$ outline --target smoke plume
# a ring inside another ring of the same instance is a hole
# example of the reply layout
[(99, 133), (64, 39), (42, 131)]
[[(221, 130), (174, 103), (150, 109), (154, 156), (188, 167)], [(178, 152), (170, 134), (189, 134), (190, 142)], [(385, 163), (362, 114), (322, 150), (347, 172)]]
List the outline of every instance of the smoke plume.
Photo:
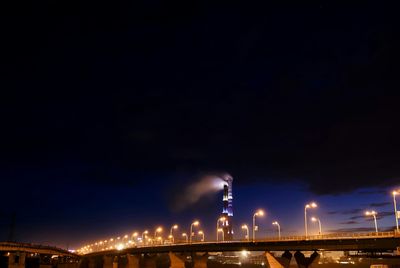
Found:
[(173, 208), (178, 211), (183, 210), (191, 205), (196, 203), (203, 197), (216, 192), (221, 191), (226, 183), (225, 178), (230, 175), (226, 173), (222, 174), (218, 174), (208, 175), (203, 176), (198, 180), (192, 184), (191, 184), (184, 190), (183, 194), (179, 195), (177, 199), (175, 200)]

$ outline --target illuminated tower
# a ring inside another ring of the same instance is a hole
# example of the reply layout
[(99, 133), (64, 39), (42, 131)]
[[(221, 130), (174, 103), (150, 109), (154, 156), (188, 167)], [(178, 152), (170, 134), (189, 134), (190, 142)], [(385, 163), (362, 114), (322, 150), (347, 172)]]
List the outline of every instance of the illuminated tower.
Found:
[(226, 183), (223, 188), (223, 208), (222, 215), (225, 219), (226, 220), (221, 222), (223, 231), (224, 233), (224, 239), (228, 241), (233, 239), (233, 232), (232, 225), (233, 211), (232, 200), (233, 202), (232, 189), (232, 184), (233, 178), (229, 175), (225, 175), (223, 178)]

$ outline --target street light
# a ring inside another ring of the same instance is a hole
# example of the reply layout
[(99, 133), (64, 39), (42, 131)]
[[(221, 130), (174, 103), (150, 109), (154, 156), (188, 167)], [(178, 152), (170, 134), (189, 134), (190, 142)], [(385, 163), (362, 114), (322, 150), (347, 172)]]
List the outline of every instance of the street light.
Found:
[(217, 233), (221, 232), (222, 234), (222, 241), (224, 241), (224, 232), (222, 228), (219, 228), (217, 231)]
[(182, 233), (182, 236), (186, 238), (185, 239), (186, 243), (188, 243), (188, 237), (186, 233)]
[(189, 240), (191, 244), (192, 242), (193, 230), (193, 226), (198, 226), (199, 224), (199, 220), (198, 222), (197, 220), (193, 222), (190, 226), (190, 236)]
[(307, 216), (307, 209), (310, 208), (316, 208), (317, 206), (318, 205), (314, 202), (311, 203), (307, 204), (306, 203), (304, 210), (304, 217), (305, 231), (305, 235), (306, 239), (308, 235)]
[(218, 242), (218, 236), (219, 222), (222, 222), (226, 220), (226, 218), (225, 217), (221, 217), (217, 219), (216, 228), (217, 233), (216, 234), (216, 239)]
[(281, 235), (280, 224), (276, 221), (275, 220), (272, 224), (277, 226), (278, 230), (278, 235), (279, 241), (281, 239)]
[(199, 233), (197, 234), (202, 236), (201, 241), (202, 242), (204, 242), (205, 238), (205, 235), (203, 231), (201, 230), (200, 230), (197, 232)]
[(253, 224), (252, 228), (253, 226), (252, 230), (253, 242), (255, 241), (255, 235), (256, 227), (255, 222), (256, 216), (262, 216), (264, 215), (264, 211), (260, 209), (259, 211), (258, 209), (258, 211), (254, 213), (253, 218)]
[(156, 239), (157, 233), (161, 233), (163, 229), (161, 228), (163, 227), (157, 227), (154, 234), (154, 239)]
[[(132, 234), (131, 239), (134, 241), (135, 241), (136, 237), (137, 239), (138, 234), (139, 233), (135, 232), (133, 233)], [(134, 239), (132, 239), (132, 238), (133, 238)]]
[(374, 220), (375, 229), (376, 233), (378, 233), (377, 222), (376, 218), (377, 212), (372, 210), (373, 211), (366, 211), (365, 214), (367, 216), (373, 216)]
[(147, 235), (148, 234), (148, 230), (145, 230), (142, 234), (142, 241), (144, 244), (144, 235)]
[(395, 217), (396, 227), (396, 231), (399, 232), (398, 216), (396, 200), (396, 195), (400, 193), (398, 191), (394, 191), (392, 192), (393, 198), (394, 209)]
[(169, 238), (170, 238), (172, 243), (174, 243), (174, 241), (173, 230), (176, 229), (174, 230), (178, 229), (178, 225), (174, 224), (176, 225), (171, 226), (170, 231), (170, 233)]
[(247, 225), (248, 224), (244, 224), (240, 227), (244, 230), (246, 230), (245, 240), (246, 238), (248, 242), (249, 240), (249, 229)]
[(311, 220), (313, 222), (318, 222), (319, 226), (319, 235), (322, 235), (322, 227), (320, 219), (315, 217), (312, 217)]

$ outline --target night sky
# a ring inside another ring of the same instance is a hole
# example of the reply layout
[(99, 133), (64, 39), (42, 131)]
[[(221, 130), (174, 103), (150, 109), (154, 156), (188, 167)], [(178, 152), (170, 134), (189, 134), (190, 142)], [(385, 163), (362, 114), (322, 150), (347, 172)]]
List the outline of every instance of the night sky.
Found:
[[(192, 220), (199, 219), (207, 237), (215, 238), (214, 224), (222, 209), (222, 192), (214, 192), (183, 208), (177, 204), (188, 186), (206, 176), (227, 172), (233, 176), (235, 235), (241, 237), (240, 224), (250, 222), (256, 208), (264, 208), (268, 215), (259, 221), (262, 235), (274, 235), (273, 220), (281, 221), (283, 235), (303, 234), (303, 205), (314, 200), (321, 206), (309, 213), (320, 217), (325, 231), (372, 231), (373, 223), (362, 214), (368, 208), (379, 212), (378, 223), (381, 230), (391, 229), (395, 225), (391, 191), (400, 185), (400, 154), (399, 29), (395, 22), (398, 16), (395, 6), (374, 1), (340, 4), (329, 1), (310, 1), (306, 4), (283, 2), (277, 4), (188, 1), (34, 1), (24, 4), (16, 1), (3, 9), (1, 17), (2, 33), (0, 110), (1, 114), (0, 169), (0, 240), (8, 240), (11, 218), (15, 215), (15, 240), (75, 248), (85, 243), (163, 225), (167, 229), (175, 222), (187, 231)], [(317, 233), (317, 225), (310, 223), (310, 233)]]

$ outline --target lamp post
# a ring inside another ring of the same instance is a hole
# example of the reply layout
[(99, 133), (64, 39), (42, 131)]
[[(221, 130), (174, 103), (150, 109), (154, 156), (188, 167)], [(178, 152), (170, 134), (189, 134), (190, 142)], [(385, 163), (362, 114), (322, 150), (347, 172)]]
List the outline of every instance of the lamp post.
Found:
[(319, 226), (319, 235), (322, 235), (322, 227), (320, 219), (315, 217), (312, 217), (311, 220), (313, 222), (318, 222)]
[(258, 210), (258, 211), (254, 213), (253, 218), (252, 234), (253, 243), (255, 240), (255, 235), (256, 227), (255, 222), (256, 216), (263, 216), (264, 214), (263, 210), (259, 209), (261, 210)]
[(376, 233), (378, 233), (377, 221), (376, 218), (377, 212), (372, 210), (373, 211), (366, 211), (365, 214), (367, 216), (373, 216), (375, 228)]
[(190, 235), (189, 242), (192, 243), (193, 230), (193, 226), (197, 226), (199, 225), (199, 221), (195, 220), (197, 221), (192, 222), (192, 224), (190, 226)]
[(203, 231), (201, 229), (200, 231), (199, 229), (198, 234), (202, 236), (201, 241), (202, 242), (204, 242), (205, 238), (205, 235)]
[(304, 208), (304, 216), (305, 232), (305, 236), (307, 239), (308, 234), (307, 217), (307, 209), (310, 208), (316, 208), (317, 206), (318, 205), (314, 202), (311, 203), (307, 204), (306, 204)]
[(176, 225), (171, 226), (170, 231), (170, 233), (169, 238), (170, 238), (172, 243), (174, 243), (174, 241), (173, 230), (174, 230), (178, 229), (178, 225), (174, 224)]
[(398, 191), (394, 191), (392, 192), (393, 198), (394, 211), (395, 217), (396, 227), (396, 231), (399, 232), (398, 216), (396, 200), (396, 195), (400, 193)]
[(163, 229), (161, 228), (163, 227), (157, 227), (154, 233), (154, 237), (155, 239), (157, 237), (157, 233), (161, 233)]
[(144, 243), (144, 235), (147, 235), (148, 234), (148, 230), (145, 230), (142, 234), (142, 243)]
[(247, 225), (248, 224), (244, 224), (240, 227), (244, 230), (246, 230), (245, 240), (246, 238), (248, 242), (249, 240), (249, 229)]
[(161, 240), (157, 238), (157, 234), (160, 234), (162, 231), (163, 230), (162, 227), (158, 227), (155, 229), (154, 236), (153, 240), (155, 244), (157, 241), (158, 240)]
[(186, 233), (182, 233), (182, 236), (186, 238), (185, 239), (186, 243), (188, 243), (188, 237)]
[[(129, 236), (128, 235), (127, 233), (126, 235), (124, 235), (122, 239), (123, 243), (126, 243), (126, 240), (127, 241)], [(124, 242), (124, 241), (125, 241), (125, 242)]]
[(136, 238), (137, 240), (138, 233), (137, 232), (133, 232), (131, 238), (131, 240), (135, 241)]
[(281, 238), (281, 233), (280, 224), (276, 221), (275, 220), (272, 224), (277, 226), (278, 230), (278, 237), (280, 241)]
[(219, 222), (222, 222), (226, 220), (226, 219), (225, 217), (221, 217), (217, 219), (216, 226), (216, 239), (218, 242), (218, 236)]
[(219, 228), (217, 231), (218, 234), (219, 232), (222, 233), (222, 241), (224, 241), (224, 232), (222, 228)]

